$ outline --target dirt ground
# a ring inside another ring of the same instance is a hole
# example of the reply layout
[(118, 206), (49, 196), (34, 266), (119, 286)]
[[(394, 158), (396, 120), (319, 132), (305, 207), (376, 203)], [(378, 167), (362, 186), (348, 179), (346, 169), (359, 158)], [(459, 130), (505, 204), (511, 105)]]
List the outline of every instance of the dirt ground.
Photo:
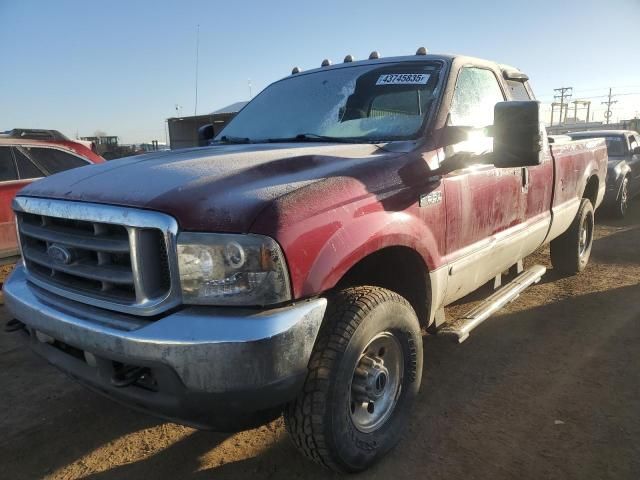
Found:
[[(423, 384), (407, 436), (388, 456), (360, 478), (499, 479), (640, 479), (640, 201), (635, 201), (628, 218), (620, 223), (599, 217), (591, 265), (584, 273), (572, 278), (561, 278), (550, 269), (541, 283), (529, 289), (520, 298), (478, 328), (464, 344), (458, 345), (443, 337), (425, 336), (425, 369)], [(281, 419), (255, 430), (229, 435), (197, 431), (130, 411), (79, 386), (27, 350), (20, 335), (0, 333), (0, 478), (188, 479), (334, 478), (332, 474), (299, 456), (286, 436)], [(548, 251), (542, 250), (527, 261), (549, 265)], [(470, 305), (458, 305), (448, 310), (449, 316)], [(9, 319), (6, 310), (0, 306), (0, 322)]]

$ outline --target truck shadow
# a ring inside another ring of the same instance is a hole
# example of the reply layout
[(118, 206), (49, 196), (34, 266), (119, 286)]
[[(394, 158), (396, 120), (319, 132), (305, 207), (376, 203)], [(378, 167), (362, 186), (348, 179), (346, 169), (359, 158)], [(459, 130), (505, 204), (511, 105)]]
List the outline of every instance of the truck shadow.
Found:
[[(477, 478), (494, 478), (499, 471), (507, 478), (605, 478), (610, 472), (610, 466), (615, 464), (620, 477), (631, 478), (634, 441), (620, 442), (621, 427), (629, 439), (638, 437), (640, 430), (637, 370), (628, 366), (640, 363), (640, 312), (625, 307), (627, 300), (640, 296), (639, 284), (567, 298), (521, 311), (507, 309), (478, 328), (462, 346), (444, 338), (430, 335), (425, 338), (425, 370), (422, 386), (405, 439), (394, 451), (361, 477), (375, 479), (421, 477), (426, 471), (431, 479), (450, 478), (471, 475)], [(151, 457), (94, 475), (89, 478), (214, 478), (218, 479), (257, 478), (339, 478), (301, 457), (287, 439), (279, 419), (274, 435), (247, 458), (212, 465), (200, 456), (215, 447), (216, 437), (203, 432), (196, 432)], [(537, 296), (544, 287), (534, 287), (527, 295)], [(604, 444), (615, 448), (600, 448)]]
[[(97, 458), (107, 465), (115, 460), (109, 449), (119, 442), (127, 444), (124, 450), (134, 459), (148, 451), (152, 451), (164, 443), (169, 443), (178, 436), (185, 440), (176, 444), (175, 450), (191, 468), (196, 469), (197, 464), (188, 464), (189, 456), (182, 446), (198, 456), (224, 441), (228, 435), (200, 432), (191, 439), (191, 429), (164, 422), (121, 406), (78, 385), (29, 350), (27, 338), (19, 333), (6, 334), (2, 332), (0, 358), (1, 365), (0, 380), (3, 393), (0, 397), (0, 461), (2, 465), (1, 478), (40, 478), (51, 475), (75, 479), (84, 471), (92, 471)], [(8, 316), (1, 314), (0, 318), (2, 326)]]

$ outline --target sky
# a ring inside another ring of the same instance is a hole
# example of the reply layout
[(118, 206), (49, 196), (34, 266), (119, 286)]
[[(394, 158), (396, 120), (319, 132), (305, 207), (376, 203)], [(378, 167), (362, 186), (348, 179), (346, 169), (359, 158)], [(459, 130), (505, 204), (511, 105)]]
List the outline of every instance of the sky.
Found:
[(196, 32), (199, 24), (198, 114), (207, 113), (255, 94), (274, 81), (289, 74), (294, 65), (303, 69), (317, 68), (325, 57), (339, 63), (348, 53), (362, 59), (375, 49), (383, 56), (412, 55), (420, 45), (432, 52), (472, 55), (516, 66), (528, 74), (537, 97), (544, 102), (552, 101), (555, 87), (573, 87), (573, 99), (591, 98), (595, 120), (601, 120), (609, 86), (615, 94), (612, 121), (640, 114), (640, 0), (587, 0), (431, 1), (425, 0), (309, 1), (135, 1), (0, 0), (0, 131), (16, 127), (58, 129), (72, 138), (100, 131), (119, 136), (124, 144), (166, 139), (166, 117), (192, 115), (195, 109), (196, 59)]

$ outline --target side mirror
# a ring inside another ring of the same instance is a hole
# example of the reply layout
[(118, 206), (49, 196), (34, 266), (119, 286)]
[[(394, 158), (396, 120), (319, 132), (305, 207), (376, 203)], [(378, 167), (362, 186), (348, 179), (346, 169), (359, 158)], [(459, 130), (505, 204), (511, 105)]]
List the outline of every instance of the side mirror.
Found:
[(214, 133), (213, 124), (206, 124), (198, 129), (198, 146), (205, 146), (209, 145), (209, 143), (214, 137)]
[(533, 101), (512, 101), (496, 103), (494, 110), (493, 146), (494, 162), (495, 166), (501, 168), (533, 166), (541, 163), (541, 157), (542, 143), (539, 102)]
[(634, 147), (633, 152), (632, 150), (632, 155), (640, 155), (640, 146), (635, 146), (637, 147)]

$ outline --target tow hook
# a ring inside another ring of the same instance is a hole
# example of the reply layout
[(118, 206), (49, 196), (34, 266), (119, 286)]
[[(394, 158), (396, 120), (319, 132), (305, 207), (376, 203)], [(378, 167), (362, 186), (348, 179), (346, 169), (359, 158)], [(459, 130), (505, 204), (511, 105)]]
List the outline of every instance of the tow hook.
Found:
[(25, 324), (16, 319), (12, 319), (5, 323), (4, 331), (9, 333), (19, 331), (23, 329), (25, 329)]
[(149, 369), (145, 367), (135, 367), (131, 366), (127, 367), (126, 366), (120, 370), (115, 372), (111, 378), (111, 384), (117, 388), (121, 388), (129, 386), (133, 384), (140, 379), (146, 374), (149, 373)]

